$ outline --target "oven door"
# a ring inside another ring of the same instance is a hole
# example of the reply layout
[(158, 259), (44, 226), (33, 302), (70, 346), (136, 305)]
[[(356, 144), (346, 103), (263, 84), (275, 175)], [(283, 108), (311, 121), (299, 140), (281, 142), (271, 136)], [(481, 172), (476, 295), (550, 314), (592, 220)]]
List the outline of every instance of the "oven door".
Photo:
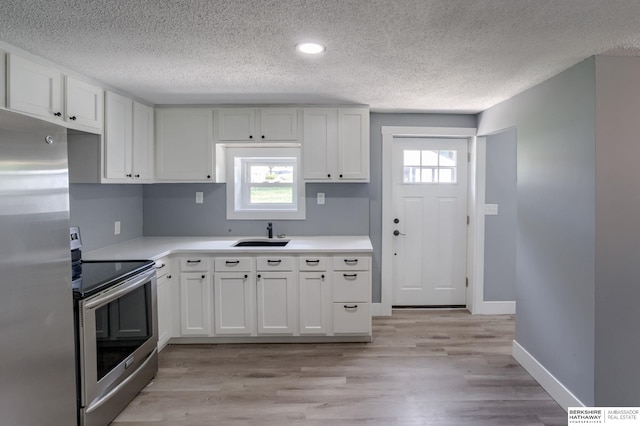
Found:
[[(152, 269), (79, 302), (80, 374), (81, 379), (80, 400), (81, 417), (86, 416), (94, 411), (105, 411), (104, 406), (114, 405), (114, 401), (119, 401), (117, 405), (122, 405), (123, 396), (115, 395), (119, 392), (123, 394), (136, 395), (141, 388), (139, 377), (133, 386), (139, 387), (135, 392), (125, 389), (136, 375), (145, 378), (144, 387), (157, 371), (157, 319), (156, 286), (156, 271)], [(123, 407), (115, 408), (114, 418)], [(99, 417), (103, 418), (105, 413), (101, 413)], [(91, 424), (85, 420), (84, 424)]]

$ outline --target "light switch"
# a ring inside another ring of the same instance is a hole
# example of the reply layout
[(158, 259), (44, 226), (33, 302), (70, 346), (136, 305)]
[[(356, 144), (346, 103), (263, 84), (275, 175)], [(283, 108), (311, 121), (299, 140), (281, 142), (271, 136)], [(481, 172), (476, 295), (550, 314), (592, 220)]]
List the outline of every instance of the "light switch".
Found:
[(203, 192), (196, 192), (196, 204), (202, 204), (203, 202)]
[(485, 215), (498, 215), (498, 204), (485, 204), (484, 211)]
[(317, 193), (317, 204), (320, 205), (324, 205), (325, 203), (325, 193)]
[(114, 224), (114, 235), (119, 235), (121, 232), (121, 222), (119, 221), (115, 221)]

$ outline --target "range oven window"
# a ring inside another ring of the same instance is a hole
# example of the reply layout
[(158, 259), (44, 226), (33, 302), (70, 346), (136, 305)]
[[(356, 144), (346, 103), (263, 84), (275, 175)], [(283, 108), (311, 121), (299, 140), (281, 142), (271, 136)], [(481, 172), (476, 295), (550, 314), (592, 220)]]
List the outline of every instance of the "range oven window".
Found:
[(99, 381), (149, 339), (152, 335), (152, 316), (151, 281), (144, 285), (103, 306), (95, 311), (96, 327), (97, 373), (97, 380)]

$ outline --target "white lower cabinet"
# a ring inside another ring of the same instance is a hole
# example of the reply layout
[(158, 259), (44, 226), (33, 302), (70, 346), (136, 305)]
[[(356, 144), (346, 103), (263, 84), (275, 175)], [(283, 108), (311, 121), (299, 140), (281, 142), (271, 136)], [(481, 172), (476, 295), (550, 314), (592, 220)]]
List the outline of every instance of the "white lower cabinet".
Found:
[(298, 301), (299, 311), (299, 331), (300, 335), (323, 335), (332, 332), (331, 319), (331, 285), (330, 274), (327, 273), (327, 264), (326, 257), (314, 255), (306, 255), (298, 258), (298, 285), (299, 297)]
[(251, 335), (255, 333), (255, 317), (256, 295), (255, 290), (256, 286), (254, 260), (249, 258), (215, 258), (215, 264), (214, 297), (215, 335)]
[(332, 288), (333, 312), (332, 317), (334, 334), (353, 333), (371, 334), (371, 316), (370, 311), (371, 289), (370, 257), (346, 256), (333, 256), (333, 284)]
[(330, 307), (331, 303), (330, 294), (330, 281), (326, 272), (305, 272), (299, 272), (299, 278), (298, 282), (299, 290), (299, 333), (302, 335), (319, 335), (328, 334), (331, 329), (331, 325), (330, 321), (331, 317)]
[(205, 257), (188, 257), (180, 259), (180, 268), (181, 332), (181, 336), (208, 336), (211, 332), (211, 304), (212, 296), (211, 291), (213, 284), (212, 275), (209, 265), (209, 258)]
[(293, 257), (261, 257), (257, 259), (257, 328), (258, 334), (294, 334), (296, 326), (296, 293), (293, 269), (294, 261)]
[[(244, 253), (238, 256), (208, 256), (183, 254), (173, 261), (180, 270), (178, 298), (171, 296), (170, 274), (158, 272), (158, 303), (160, 344), (164, 345), (172, 336), (177, 343), (182, 338), (189, 343), (242, 341), (275, 341), (294, 342), (297, 338), (331, 340), (333, 336), (340, 341), (349, 341), (351, 336), (357, 341), (371, 341), (371, 285), (370, 256), (290, 254), (278, 257), (277, 252), (272, 255)], [(180, 313), (174, 330), (169, 324), (173, 307), (173, 319)], [(180, 299), (179, 310), (175, 300)]]
[[(171, 262), (167, 257), (156, 261), (157, 285), (157, 302), (158, 324), (158, 350), (164, 349), (170, 338), (174, 337), (174, 304), (179, 298), (175, 296), (177, 286), (174, 284), (175, 280), (172, 271)], [(178, 307), (176, 304), (176, 311)]]

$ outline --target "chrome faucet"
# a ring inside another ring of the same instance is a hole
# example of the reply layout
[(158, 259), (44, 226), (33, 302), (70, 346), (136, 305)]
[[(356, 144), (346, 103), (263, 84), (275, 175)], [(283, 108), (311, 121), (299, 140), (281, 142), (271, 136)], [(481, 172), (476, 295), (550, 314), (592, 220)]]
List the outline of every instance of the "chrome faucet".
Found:
[(268, 238), (271, 239), (273, 238), (273, 227), (272, 222), (268, 222), (267, 230), (268, 234)]

